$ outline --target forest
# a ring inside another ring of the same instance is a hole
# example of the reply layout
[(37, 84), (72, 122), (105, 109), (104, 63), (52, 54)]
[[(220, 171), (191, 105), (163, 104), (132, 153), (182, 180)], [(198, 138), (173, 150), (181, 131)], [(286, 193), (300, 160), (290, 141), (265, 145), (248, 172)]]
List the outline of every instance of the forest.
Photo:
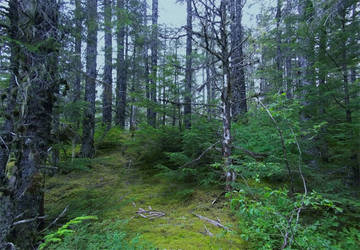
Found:
[(0, 0), (0, 249), (242, 249), (360, 249), (360, 0)]

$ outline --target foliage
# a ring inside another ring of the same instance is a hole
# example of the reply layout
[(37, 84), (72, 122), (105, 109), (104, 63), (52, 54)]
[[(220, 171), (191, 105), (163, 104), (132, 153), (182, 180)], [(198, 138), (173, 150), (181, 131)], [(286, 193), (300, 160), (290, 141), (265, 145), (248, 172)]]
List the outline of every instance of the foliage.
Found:
[(56, 232), (49, 234), (44, 237), (44, 242), (40, 244), (39, 249), (44, 249), (48, 247), (53, 244), (58, 244), (62, 242), (66, 236), (71, 235), (75, 233), (75, 230), (71, 229), (74, 225), (77, 225), (87, 220), (95, 220), (99, 219), (95, 216), (80, 216), (82, 217), (77, 217), (69, 221), (58, 229)]
[[(231, 206), (239, 218), (239, 226), (242, 232), (241, 237), (250, 243), (253, 248), (260, 249), (279, 249), (284, 243), (284, 237), (288, 234), (287, 243), (287, 249), (338, 249), (335, 247), (348, 244), (354, 246), (358, 242), (359, 238), (352, 235), (360, 233), (359, 229), (352, 228), (344, 229), (342, 234), (347, 234), (347, 238), (342, 238), (338, 236), (338, 231), (341, 227), (338, 216), (342, 214), (343, 210), (331, 200), (325, 198), (318, 193), (313, 192), (305, 196), (301, 193), (290, 197), (287, 189), (272, 189), (267, 187), (258, 189), (256, 193), (250, 193), (243, 190), (233, 192), (228, 194), (231, 200)], [(298, 212), (302, 215), (297, 217)], [(301, 206), (301, 212), (298, 211)]]

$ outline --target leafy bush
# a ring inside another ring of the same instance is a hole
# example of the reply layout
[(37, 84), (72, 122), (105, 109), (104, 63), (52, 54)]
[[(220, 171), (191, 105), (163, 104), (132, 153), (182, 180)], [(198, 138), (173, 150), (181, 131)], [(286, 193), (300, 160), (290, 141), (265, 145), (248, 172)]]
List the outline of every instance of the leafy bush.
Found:
[[(276, 189), (264, 188), (255, 193), (250, 193), (243, 190), (227, 194), (231, 199), (231, 207), (235, 211), (239, 218), (239, 226), (241, 230), (241, 237), (245, 240), (249, 242), (254, 249), (280, 249), (284, 244), (285, 235), (288, 235), (286, 249), (342, 249), (335, 246), (353, 246), (359, 242), (359, 237), (355, 236), (360, 230), (353, 228), (343, 230), (342, 234), (347, 237), (339, 237), (338, 232), (340, 227), (338, 215), (344, 211), (332, 201), (321, 196), (320, 194), (313, 192), (305, 196), (302, 194), (296, 194), (293, 198), (289, 197), (288, 189)], [(301, 206), (301, 211), (298, 218), (298, 213)], [(342, 239), (346, 239), (345, 243)]]
[[(106, 220), (100, 223), (84, 223), (80, 225), (82, 221), (90, 219), (97, 219), (97, 217), (91, 216), (86, 216), (84, 217), (79, 217), (68, 222), (54, 233), (45, 236), (45, 242), (40, 245), (39, 249), (56, 249), (60, 250), (75, 249), (86, 249), (90, 250), (105, 249), (153, 249), (150, 245), (143, 240), (139, 235), (130, 239), (122, 228), (126, 223), (126, 221), (116, 220), (118, 221), (110, 220)], [(76, 225), (76, 229), (67, 229), (71, 227), (75, 228)]]

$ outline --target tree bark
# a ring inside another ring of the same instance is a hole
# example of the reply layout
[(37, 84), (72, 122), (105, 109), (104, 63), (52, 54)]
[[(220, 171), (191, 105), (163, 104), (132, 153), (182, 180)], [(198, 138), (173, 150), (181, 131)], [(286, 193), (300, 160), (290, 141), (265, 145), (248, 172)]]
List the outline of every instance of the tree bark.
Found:
[(81, 77), (82, 65), (81, 58), (82, 52), (81, 54), (82, 38), (82, 32), (83, 28), (82, 27), (83, 13), (81, 4), (81, 0), (75, 0), (75, 53), (75, 79), (73, 89), (73, 101), (75, 102), (80, 100), (81, 96)]
[(105, 59), (103, 87), (103, 122), (107, 130), (111, 128), (112, 118), (112, 5), (111, 0), (104, 0), (104, 9), (105, 43)]
[(187, 34), (186, 47), (186, 61), (185, 82), (185, 94), (184, 101), (185, 99), (184, 112), (184, 124), (186, 129), (190, 129), (191, 127), (191, 118), (192, 108), (191, 104), (192, 88), (192, 74), (193, 76), (192, 67), (192, 5), (191, 0), (187, 0), (187, 26), (186, 30)]
[[(157, 72), (158, 50), (158, 0), (153, 0), (152, 3), (152, 32), (151, 53), (151, 75), (150, 82), (151, 84), (150, 89), (152, 104), (152, 106), (155, 106), (157, 102)], [(156, 127), (156, 119), (157, 115), (155, 109), (151, 107), (149, 125)]]
[[(12, 227), (10, 236), (9, 228), (3, 227), (3, 215), (8, 216), (8, 221), (14, 225), (14, 220), (17, 215), (22, 215), (16, 219), (31, 218), (37, 218), (43, 214), (43, 176), (40, 171), (41, 167), (46, 164), (51, 138), (52, 118), (56, 87), (58, 82), (56, 59), (59, 49), (58, 32), (57, 28), (58, 22), (58, 5), (55, 0), (39, 0), (35, 2), (29, 2), (25, 3), (13, 0), (9, 4), (18, 10), (19, 17), (18, 24), (15, 28), (20, 35), (17, 39), (30, 47), (37, 46), (37, 50), (30, 50), (23, 45), (18, 53), (22, 56), (17, 58), (21, 63), (19, 67), (19, 77), (15, 78), (19, 90), (22, 94), (19, 101), (20, 105), (20, 112), (15, 133), (18, 137), (15, 151), (16, 159), (14, 175), (10, 180), (7, 188), (3, 192), (10, 195), (1, 196), (0, 214), (2, 215), (0, 220), (2, 225), (0, 225), (1, 233), (0, 241), (4, 241), (6, 237), (21, 249), (33, 249), (36, 233), (41, 221), (37, 220), (24, 224), (20, 224)], [(32, 22), (35, 15), (37, 22)]]
[(117, 30), (116, 34), (117, 38), (117, 54), (116, 73), (117, 77), (116, 82), (116, 117), (115, 121), (118, 126), (123, 129), (125, 128), (126, 113), (126, 109), (127, 103), (126, 105), (127, 93), (127, 72), (125, 58), (125, 26), (122, 14), (125, 8), (125, 0), (117, 0)]
[(239, 115), (245, 114), (247, 112), (246, 91), (244, 60), (243, 46), (244, 34), (242, 23), (242, 18), (243, 0), (233, 0), (229, 3), (232, 5), (230, 9), (230, 14), (232, 23), (231, 28), (231, 47), (232, 53), (231, 57), (232, 61), (231, 66), (232, 67), (231, 76), (233, 82), (232, 93), (232, 115), (235, 121)]
[(97, 69), (96, 71), (97, 64), (96, 60), (97, 56), (97, 31), (98, 27), (97, 22), (97, 0), (88, 0), (87, 11), (87, 40), (86, 57), (85, 100), (88, 104), (88, 106), (85, 110), (84, 114), (81, 153), (82, 157), (90, 158), (94, 157), (95, 153), (94, 142), (95, 118), (96, 79), (97, 75)]

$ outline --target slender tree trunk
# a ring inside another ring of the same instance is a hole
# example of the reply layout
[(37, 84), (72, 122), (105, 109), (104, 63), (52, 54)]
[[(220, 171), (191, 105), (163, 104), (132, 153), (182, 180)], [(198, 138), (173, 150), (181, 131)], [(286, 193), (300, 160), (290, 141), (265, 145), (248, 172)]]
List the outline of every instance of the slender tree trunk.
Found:
[(125, 128), (126, 112), (127, 85), (127, 72), (125, 58), (125, 25), (124, 18), (122, 14), (125, 8), (125, 0), (117, 0), (117, 30), (116, 34), (117, 38), (117, 54), (116, 73), (117, 77), (116, 82), (116, 124), (123, 129)]
[(75, 102), (80, 100), (81, 96), (81, 76), (82, 66), (81, 58), (82, 36), (82, 30), (83, 30), (82, 26), (83, 12), (82, 14), (81, 0), (75, 0), (75, 53), (75, 78), (73, 94), (73, 101)]
[(106, 126), (106, 129), (110, 129), (112, 121), (112, 5), (111, 0), (104, 0), (104, 9), (105, 43), (105, 61), (104, 72), (103, 106), (103, 122)]
[(92, 158), (95, 154), (94, 141), (95, 119), (95, 114), (96, 82), (97, 72), (96, 70), (97, 64), (96, 60), (97, 56), (97, 16), (97, 0), (88, 0), (87, 11), (87, 38), (86, 61), (86, 71), (85, 94), (85, 100), (88, 104), (88, 106), (85, 110), (84, 114), (81, 153), (83, 157)]
[[(282, 12), (281, 13), (282, 5), (282, 0), (277, 0), (276, 22), (276, 43), (277, 49), (276, 58), (277, 78), (277, 82), (281, 85), (279, 86), (282, 90), (283, 88), (283, 71), (282, 69), (283, 59), (281, 45), (282, 47), (282, 38), (281, 40), (282, 33), (280, 25), (281, 24)], [(283, 90), (280, 91), (283, 92)]]
[(186, 33), (187, 31), (186, 50), (186, 61), (185, 82), (185, 94), (184, 101), (185, 99), (184, 112), (184, 124), (186, 129), (190, 129), (191, 127), (191, 119), (192, 107), (191, 103), (192, 89), (192, 74), (193, 76), (192, 67), (192, 2), (191, 0), (187, 0), (187, 26)]
[[(151, 84), (150, 89), (152, 104), (153, 105), (155, 106), (157, 102), (157, 73), (158, 51), (158, 0), (152, 0), (152, 32), (151, 53), (151, 78), (150, 82)], [(156, 127), (156, 116), (157, 116), (156, 112), (153, 107), (151, 110), (150, 120), (149, 124), (154, 127)]]
[(294, 0), (287, 0), (285, 13), (286, 11), (286, 25), (285, 23), (286, 29), (286, 43), (287, 47), (286, 49), (285, 64), (285, 68), (286, 88), (286, 95), (288, 99), (292, 99), (292, 65), (291, 61), (292, 57), (291, 40), (291, 27), (289, 19), (291, 15), (292, 5), (292, 1)]

